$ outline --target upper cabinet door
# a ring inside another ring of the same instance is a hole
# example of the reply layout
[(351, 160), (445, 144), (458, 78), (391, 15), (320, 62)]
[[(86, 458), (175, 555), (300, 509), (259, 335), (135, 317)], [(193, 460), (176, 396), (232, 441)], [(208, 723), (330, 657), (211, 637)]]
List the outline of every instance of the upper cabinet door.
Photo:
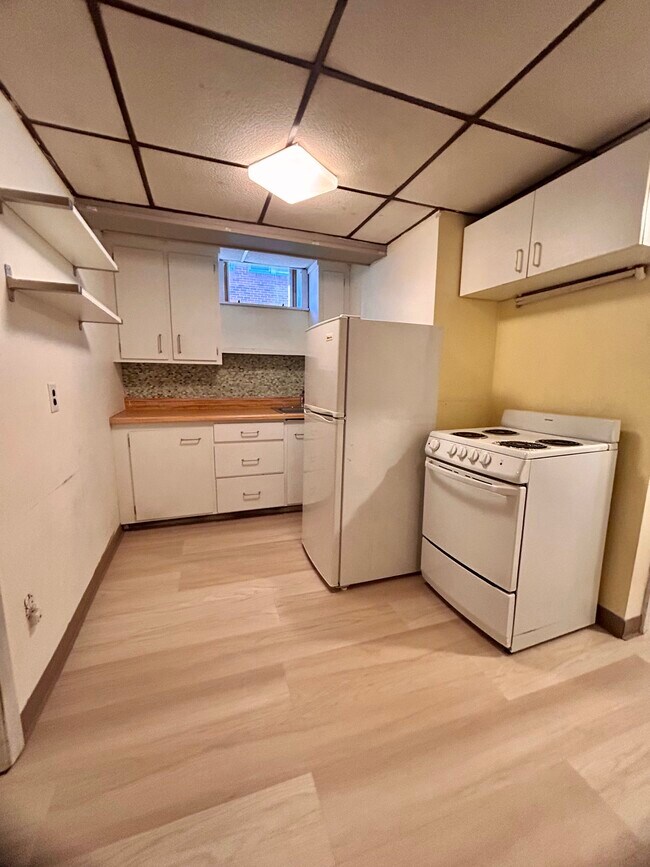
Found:
[(169, 253), (168, 258), (172, 332), (172, 344), (173, 358), (178, 361), (221, 362), (221, 344), (219, 291), (215, 259), (205, 256)]
[(464, 233), (460, 295), (469, 295), (493, 287), (511, 283), (526, 278), (526, 273), (533, 212), (534, 194), (530, 194), (467, 227)]
[(648, 170), (650, 158), (650, 134), (646, 133), (634, 138), (575, 169), (537, 190), (535, 194), (535, 206), (528, 269), (528, 276), (544, 273), (576, 263), (580, 263), (643, 243), (642, 235), (647, 192)]
[(165, 255), (162, 251), (128, 248), (116, 248), (113, 254), (119, 270), (115, 275), (116, 299), (118, 312), (124, 322), (119, 328), (120, 352), (122, 359), (137, 360), (167, 360), (171, 358), (169, 315), (168, 279)]

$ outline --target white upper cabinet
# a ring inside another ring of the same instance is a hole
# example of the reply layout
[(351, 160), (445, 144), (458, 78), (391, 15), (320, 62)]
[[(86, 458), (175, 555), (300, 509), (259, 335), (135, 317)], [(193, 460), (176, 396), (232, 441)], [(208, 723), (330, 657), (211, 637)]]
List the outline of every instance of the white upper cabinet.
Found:
[(465, 228), (461, 281), (461, 295), (470, 294), (495, 286), (500, 286), (525, 279), (533, 215), (534, 194), (531, 194)]
[[(460, 295), (500, 300), (569, 282), (585, 280), (610, 272), (650, 263), (650, 244), (648, 183), (650, 176), (650, 131), (631, 139), (540, 188), (535, 192), (465, 228)], [(520, 271), (518, 253), (523, 243), (524, 266)]]
[(165, 255), (162, 251), (128, 248), (116, 248), (113, 253), (119, 269), (115, 276), (116, 298), (118, 312), (124, 322), (119, 328), (120, 353), (122, 359), (163, 361), (171, 359), (171, 347), (168, 280)]
[(119, 327), (121, 360), (179, 363), (221, 363), (221, 330), (219, 292), (215, 258), (203, 255), (173, 253), (155, 249), (139, 249), (128, 247), (116, 247), (113, 254), (119, 270), (115, 276), (117, 308), (124, 323)]
[(629, 248), (640, 243), (646, 204), (648, 173), (650, 158), (650, 136), (641, 135), (581, 166), (536, 191), (528, 276), (540, 274)]
[(201, 256), (175, 253), (168, 253), (169, 283), (173, 344), (172, 349), (174, 359), (180, 361), (208, 361), (221, 362), (221, 348), (219, 293), (215, 259)]

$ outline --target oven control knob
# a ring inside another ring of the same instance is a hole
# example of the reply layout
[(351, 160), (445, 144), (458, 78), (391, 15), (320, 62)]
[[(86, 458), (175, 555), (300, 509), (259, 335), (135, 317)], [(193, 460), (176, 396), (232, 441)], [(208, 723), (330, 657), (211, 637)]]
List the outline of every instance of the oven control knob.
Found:
[(466, 447), (461, 447), (459, 453), (459, 457), (460, 459), (464, 459), (467, 455), (467, 451)]
[(487, 453), (486, 453), (482, 455), (481, 460), (481, 464), (485, 467), (487, 467), (491, 462), (491, 455)]
[(440, 445), (440, 441), (434, 438), (430, 438), (427, 444), (427, 450), (429, 453), (433, 453), (439, 449)]
[(457, 453), (457, 449), (456, 445), (451, 445), (448, 451), (449, 456), (453, 457)]
[(470, 456), (470, 460), (473, 464), (474, 463), (478, 460), (479, 456), (479, 451), (475, 449), (471, 452)]

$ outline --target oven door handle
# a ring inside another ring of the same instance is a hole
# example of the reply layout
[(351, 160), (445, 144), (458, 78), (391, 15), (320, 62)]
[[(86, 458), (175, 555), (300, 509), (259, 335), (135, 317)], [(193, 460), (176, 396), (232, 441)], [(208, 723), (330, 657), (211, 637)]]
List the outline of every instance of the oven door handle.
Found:
[(508, 497), (515, 496), (520, 492), (517, 486), (494, 484), (461, 474), (452, 470), (448, 470), (439, 465), (427, 460), (426, 465), (427, 469), (432, 472), (448, 479), (468, 486), (477, 488), (499, 496)]

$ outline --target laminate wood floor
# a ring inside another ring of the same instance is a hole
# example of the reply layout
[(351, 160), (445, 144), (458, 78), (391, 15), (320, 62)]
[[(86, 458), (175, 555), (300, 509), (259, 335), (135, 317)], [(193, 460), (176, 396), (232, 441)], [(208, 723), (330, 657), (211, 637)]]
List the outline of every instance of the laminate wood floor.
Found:
[(4, 865), (53, 865), (227, 865), (265, 867), (484, 865), (522, 867), (650, 865), (650, 637), (622, 642), (593, 627), (510, 657), (444, 605), (417, 575), (330, 593), (311, 568), (300, 546), (300, 514), (280, 515), (126, 533), (62, 674), (22, 758), (0, 781), (0, 816)]

